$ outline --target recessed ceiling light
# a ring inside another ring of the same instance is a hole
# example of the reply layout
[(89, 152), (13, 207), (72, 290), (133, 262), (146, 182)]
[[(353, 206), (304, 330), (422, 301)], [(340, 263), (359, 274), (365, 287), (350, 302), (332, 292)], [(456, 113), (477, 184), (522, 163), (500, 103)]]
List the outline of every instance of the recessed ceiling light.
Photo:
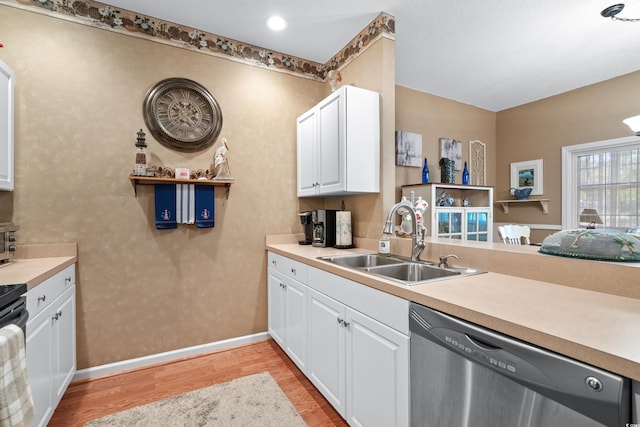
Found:
[(279, 16), (273, 16), (269, 18), (268, 18), (266, 22), (267, 22), (267, 26), (272, 30), (277, 31), (283, 30), (287, 25), (286, 21), (281, 17)]

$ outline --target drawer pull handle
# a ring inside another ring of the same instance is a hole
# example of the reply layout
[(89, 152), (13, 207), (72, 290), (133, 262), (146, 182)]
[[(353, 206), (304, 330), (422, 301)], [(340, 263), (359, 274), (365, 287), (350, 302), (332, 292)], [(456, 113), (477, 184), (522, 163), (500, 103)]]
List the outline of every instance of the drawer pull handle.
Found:
[(276, 260), (274, 260), (276, 259), (272, 260), (272, 265), (276, 266), (277, 264)]
[(69, 282), (70, 284), (71, 280), (71, 276), (65, 278), (65, 282)]
[(291, 273), (295, 275), (296, 273), (296, 269), (295, 268), (291, 268)]
[(54, 320), (58, 320), (62, 315), (62, 311), (57, 311), (59, 312), (56, 312), (54, 316), (51, 318)]
[(38, 302), (45, 302), (46, 300), (46, 295), (41, 295), (43, 296), (39, 296), (37, 299)]

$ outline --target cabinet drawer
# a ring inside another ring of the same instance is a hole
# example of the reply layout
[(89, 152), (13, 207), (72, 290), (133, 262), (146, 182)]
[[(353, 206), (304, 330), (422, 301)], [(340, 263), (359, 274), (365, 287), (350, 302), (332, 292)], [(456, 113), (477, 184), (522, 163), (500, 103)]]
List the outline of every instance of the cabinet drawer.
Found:
[(30, 318), (34, 317), (43, 310), (67, 289), (71, 287), (75, 284), (75, 264), (74, 264), (55, 274), (27, 292), (27, 308)]
[(299, 282), (306, 284), (307, 280), (307, 265), (271, 252), (268, 252), (268, 267), (274, 269), (285, 276), (293, 279)]

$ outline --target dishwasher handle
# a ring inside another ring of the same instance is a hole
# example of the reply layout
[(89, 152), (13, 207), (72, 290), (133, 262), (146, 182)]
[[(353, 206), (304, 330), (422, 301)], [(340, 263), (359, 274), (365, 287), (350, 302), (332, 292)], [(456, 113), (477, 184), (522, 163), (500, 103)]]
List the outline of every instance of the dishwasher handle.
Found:
[(466, 338), (473, 344), (479, 348), (487, 351), (502, 350), (502, 348), (487, 341), (474, 336), (467, 333), (466, 335), (465, 333)]

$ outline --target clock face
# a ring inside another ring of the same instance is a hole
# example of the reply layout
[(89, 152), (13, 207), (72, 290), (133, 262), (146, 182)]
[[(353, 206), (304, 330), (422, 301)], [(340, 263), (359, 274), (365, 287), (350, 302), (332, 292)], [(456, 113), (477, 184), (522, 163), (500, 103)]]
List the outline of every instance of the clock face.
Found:
[(222, 116), (220, 108), (216, 101), (206, 88), (191, 80), (180, 78), (171, 78), (162, 81), (153, 86), (146, 95), (144, 105), (144, 118), (147, 126), (152, 134), (159, 142), (168, 147), (180, 151), (190, 152), (203, 150), (213, 144), (219, 135), (222, 124)]

